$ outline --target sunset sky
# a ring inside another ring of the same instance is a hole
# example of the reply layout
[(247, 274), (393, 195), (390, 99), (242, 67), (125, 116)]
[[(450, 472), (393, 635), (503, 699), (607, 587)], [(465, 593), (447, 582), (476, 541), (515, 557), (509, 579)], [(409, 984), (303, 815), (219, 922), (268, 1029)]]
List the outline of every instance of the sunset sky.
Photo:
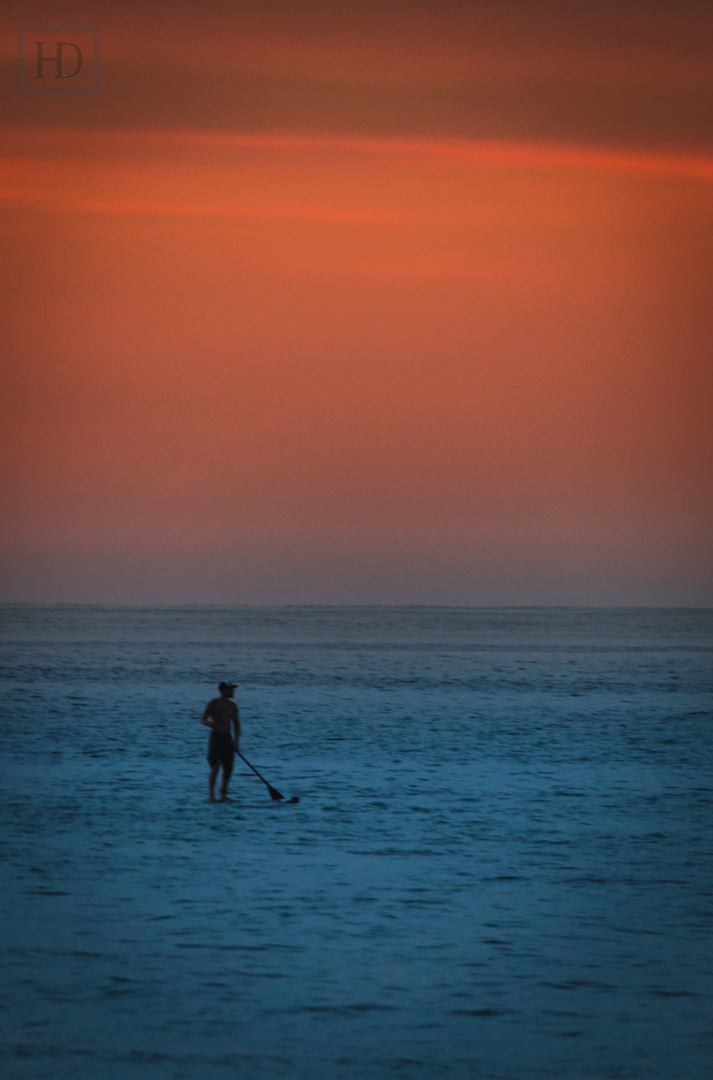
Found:
[[(381, 0), (143, 4), (7, 0), (0, 15), (2, 76), (0, 166), (2, 534), (0, 600), (143, 603), (713, 604), (713, 3)], [(21, 96), (18, 87), (18, 29), (27, 24), (99, 26), (101, 62), (98, 96)]]

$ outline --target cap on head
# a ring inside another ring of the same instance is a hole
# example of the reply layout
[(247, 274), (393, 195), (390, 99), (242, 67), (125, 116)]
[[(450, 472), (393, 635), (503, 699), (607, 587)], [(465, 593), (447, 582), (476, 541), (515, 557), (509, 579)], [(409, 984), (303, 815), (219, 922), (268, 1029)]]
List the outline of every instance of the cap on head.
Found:
[(229, 682), (221, 681), (218, 686), (219, 692), (232, 692), (236, 689), (236, 684)]

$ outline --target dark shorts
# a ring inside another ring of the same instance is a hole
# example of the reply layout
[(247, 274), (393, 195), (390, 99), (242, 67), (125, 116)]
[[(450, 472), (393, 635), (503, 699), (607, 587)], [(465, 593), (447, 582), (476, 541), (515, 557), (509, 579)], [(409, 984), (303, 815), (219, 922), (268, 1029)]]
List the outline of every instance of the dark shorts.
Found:
[(233, 742), (231, 736), (214, 731), (210, 735), (208, 747), (207, 759), (211, 767), (220, 764), (225, 768), (232, 769), (234, 758), (234, 753)]

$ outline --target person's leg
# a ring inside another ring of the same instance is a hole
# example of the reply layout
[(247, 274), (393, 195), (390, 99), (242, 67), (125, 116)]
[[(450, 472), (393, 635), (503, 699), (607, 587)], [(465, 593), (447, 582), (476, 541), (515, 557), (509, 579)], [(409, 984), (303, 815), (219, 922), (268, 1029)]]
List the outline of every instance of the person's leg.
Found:
[(221, 786), (219, 800), (225, 802), (228, 798), (227, 794), (228, 786), (233, 767), (233, 762), (226, 759), (223, 763), (222, 781)]
[(209, 801), (216, 801), (214, 792), (216, 780), (221, 767), (219, 761), (211, 766), (209, 777)]

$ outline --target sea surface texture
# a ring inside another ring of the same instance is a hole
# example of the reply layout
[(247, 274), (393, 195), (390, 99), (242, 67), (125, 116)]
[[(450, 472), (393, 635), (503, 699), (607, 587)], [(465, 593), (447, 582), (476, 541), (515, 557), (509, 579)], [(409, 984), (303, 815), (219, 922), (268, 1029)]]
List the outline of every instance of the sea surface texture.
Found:
[[(709, 1080), (713, 1073), (713, 829), (713, 612), (707, 610), (387, 608), (137, 608), (4, 606), (1, 612), (3, 658), (0, 972), (1, 1072), (5, 1080), (440, 1080)], [(239, 761), (226, 805), (207, 803), (206, 731), (198, 721), (220, 678), (237, 679), (245, 755), (291, 803), (271, 801), (267, 787)]]

